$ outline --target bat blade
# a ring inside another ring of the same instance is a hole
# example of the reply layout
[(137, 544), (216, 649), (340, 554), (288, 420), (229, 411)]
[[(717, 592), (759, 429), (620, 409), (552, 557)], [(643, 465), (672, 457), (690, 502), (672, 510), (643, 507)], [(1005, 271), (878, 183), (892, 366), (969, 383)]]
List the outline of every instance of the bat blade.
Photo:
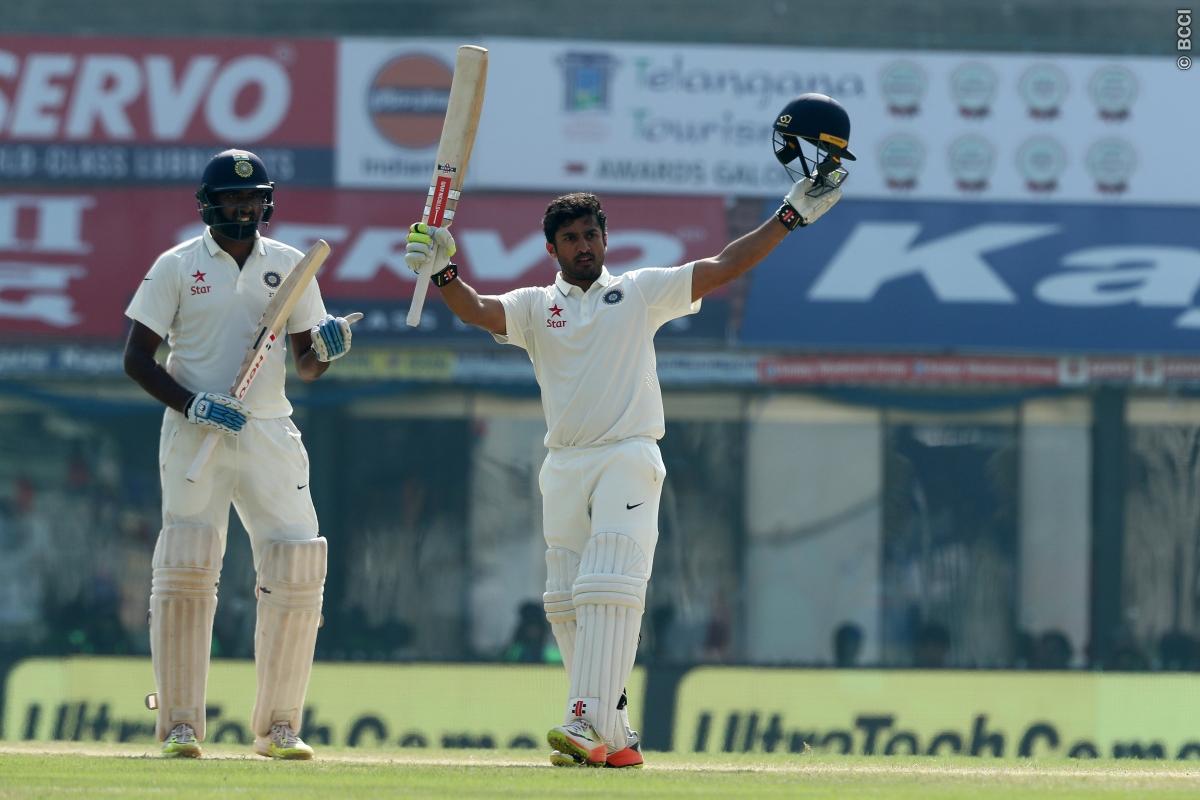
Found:
[[(463, 45), (458, 48), (448, 104), (422, 219), (427, 224), (440, 227), (452, 225), (477, 131), (485, 90), (489, 51), (476, 45)], [(406, 320), (411, 328), (419, 324), (435, 258), (431, 257), (426, 267), (419, 272)]]
[[(276, 342), (293, 310), (329, 254), (331, 247), (323, 240), (317, 240), (280, 285), (264, 310), (230, 390), (230, 394), (239, 400), (244, 399), (258, 372)], [(204, 439), (186, 474), (187, 481), (194, 482), (198, 479), (222, 434), (213, 430)]]

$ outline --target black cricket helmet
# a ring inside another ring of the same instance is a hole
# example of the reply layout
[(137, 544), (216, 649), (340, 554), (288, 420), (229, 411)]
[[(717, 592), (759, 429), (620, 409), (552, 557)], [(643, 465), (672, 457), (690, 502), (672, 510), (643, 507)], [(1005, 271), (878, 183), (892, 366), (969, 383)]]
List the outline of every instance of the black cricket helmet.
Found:
[(208, 225), (238, 225), (234, 223), (223, 222), (220, 218), (214, 195), (224, 191), (252, 189), (264, 192), (265, 196), (261, 223), (268, 223), (274, 211), (273, 198), (274, 183), (270, 181), (262, 160), (255, 154), (246, 150), (231, 149), (215, 154), (205, 167), (200, 186), (196, 194), (202, 219)]
[[(850, 122), (847, 112), (840, 103), (829, 96), (817, 93), (805, 93), (788, 102), (777, 116), (773, 125), (775, 154), (794, 181), (811, 176), (816, 187), (827, 186), (831, 188), (840, 185), (849, 174), (841, 162), (857, 160), (849, 150)], [(814, 153), (805, 153), (804, 143), (811, 145)], [(791, 164), (799, 158), (799, 165)]]

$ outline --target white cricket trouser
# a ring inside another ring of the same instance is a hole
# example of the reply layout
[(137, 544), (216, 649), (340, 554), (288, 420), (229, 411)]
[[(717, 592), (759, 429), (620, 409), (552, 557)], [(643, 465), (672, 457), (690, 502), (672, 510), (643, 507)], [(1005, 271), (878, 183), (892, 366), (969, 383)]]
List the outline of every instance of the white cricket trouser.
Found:
[(666, 473), (656, 442), (646, 437), (596, 447), (551, 450), (540, 473), (547, 557), (547, 590), (543, 601), (570, 678), (570, 690), (563, 718), (586, 717), (614, 751), (626, 747), (626, 716), (616, 707), (634, 664), (646, 590), (658, 536), (657, 526), (661, 492)]
[(274, 541), (306, 541), (318, 536), (319, 526), (309, 487), (309, 460), (298, 430), (289, 417), (262, 419), (250, 417), (237, 438), (223, 435), (196, 483), (186, 481), (186, 472), (210, 428), (190, 423), (179, 413), (168, 408), (162, 426), (159, 454), (164, 524), (187, 522), (210, 525), (219, 532), (222, 554), (224, 550), (231, 502), (250, 536), (256, 571), (268, 544)]

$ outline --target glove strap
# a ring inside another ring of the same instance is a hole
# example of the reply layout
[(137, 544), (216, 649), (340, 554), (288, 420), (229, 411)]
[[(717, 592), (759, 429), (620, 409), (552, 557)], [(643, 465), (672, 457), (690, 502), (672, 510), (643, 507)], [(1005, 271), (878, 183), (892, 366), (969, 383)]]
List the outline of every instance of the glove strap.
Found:
[(802, 221), (799, 213), (792, 205), (785, 201), (776, 212), (775, 217), (790, 231), (794, 231), (796, 227), (800, 226)]
[(447, 285), (458, 278), (458, 266), (453, 263), (449, 263), (445, 268), (431, 276), (431, 280), (436, 286), (440, 288)]

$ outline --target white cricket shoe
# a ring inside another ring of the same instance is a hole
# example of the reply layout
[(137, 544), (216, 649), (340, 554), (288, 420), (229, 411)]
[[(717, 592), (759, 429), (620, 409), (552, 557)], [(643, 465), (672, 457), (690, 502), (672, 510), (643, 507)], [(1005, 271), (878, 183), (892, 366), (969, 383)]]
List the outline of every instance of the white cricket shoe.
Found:
[(271, 758), (289, 760), (309, 760), (313, 758), (314, 750), (302, 740), (289, 724), (280, 722), (272, 725), (270, 732), (267, 737), (259, 736), (255, 739), (254, 750), (257, 754)]
[[(608, 746), (604, 739), (595, 730), (589, 721), (583, 718), (577, 718), (568, 723), (551, 729), (547, 735), (548, 742), (560, 757), (566, 756), (583, 765), (595, 767), (605, 767), (608, 755)], [(552, 763), (556, 765), (562, 765), (552, 754)]]
[(162, 757), (169, 757), (200, 758), (202, 754), (200, 746), (196, 738), (194, 729), (189, 723), (180, 723), (175, 726), (164, 741), (162, 747)]

